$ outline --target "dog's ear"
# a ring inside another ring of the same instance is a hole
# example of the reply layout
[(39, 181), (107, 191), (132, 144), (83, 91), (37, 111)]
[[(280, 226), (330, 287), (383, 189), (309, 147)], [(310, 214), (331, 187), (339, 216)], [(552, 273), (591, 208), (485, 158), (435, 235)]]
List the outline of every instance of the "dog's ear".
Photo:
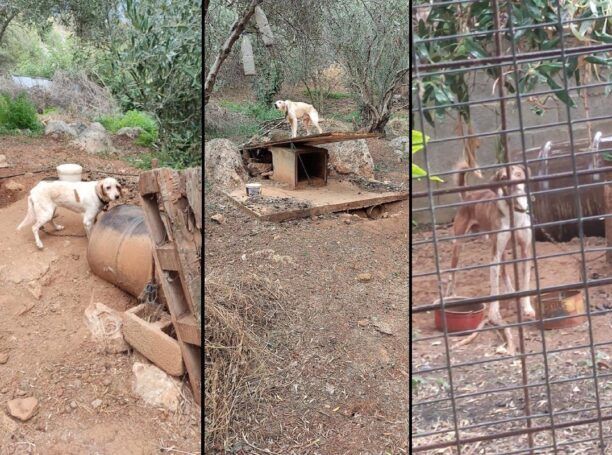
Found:
[(530, 178), (531, 176), (531, 171), (529, 167), (530, 166), (521, 165), (519, 166), (523, 169), (524, 175), (525, 173), (526, 178)]
[(507, 178), (506, 172), (505, 168), (501, 168), (499, 169), (498, 169), (492, 178), (492, 181), (499, 181), (506, 180)]
[(108, 196), (105, 190), (104, 185), (102, 180), (101, 180), (97, 182), (96, 187), (97, 192), (101, 199), (108, 199)]

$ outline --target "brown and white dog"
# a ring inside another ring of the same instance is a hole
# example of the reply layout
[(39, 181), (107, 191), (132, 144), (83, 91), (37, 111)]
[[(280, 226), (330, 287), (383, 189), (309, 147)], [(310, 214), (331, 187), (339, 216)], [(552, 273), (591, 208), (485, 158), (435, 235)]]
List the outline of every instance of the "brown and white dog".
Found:
[[(496, 231), (510, 228), (510, 204), (512, 204), (514, 216), (514, 233), (521, 259), (528, 259), (532, 243), (531, 218), (528, 209), (528, 200), (525, 189), (525, 183), (513, 183), (513, 181), (526, 180), (527, 172), (522, 165), (510, 165), (510, 177), (507, 176), (506, 168), (500, 168), (491, 180), (500, 184), (495, 190), (489, 189), (461, 192), (461, 200), (471, 203), (460, 207), (454, 219), (453, 226), (454, 236), (461, 236), (469, 232)], [(507, 292), (514, 292), (510, 279), (503, 264), (499, 264), (507, 247), (510, 246), (511, 232), (505, 231), (489, 235), (493, 243), (492, 266), (490, 274), (490, 291), (492, 296), (499, 295), (500, 270), (503, 275)], [(455, 274), (461, 248), (461, 239), (454, 239), (451, 263), (451, 275), (446, 294), (454, 296)], [(530, 284), (531, 263), (526, 261), (517, 264), (520, 272), (519, 286), (521, 291), (529, 290)], [(503, 323), (499, 308), (499, 300), (490, 303), (489, 320), (494, 324), (499, 325)], [(535, 315), (529, 296), (520, 298), (523, 316), (534, 319)], [(457, 166), (457, 186), (465, 187), (465, 176), (468, 166), (464, 161)], [(509, 351), (515, 350), (510, 338), (508, 339)], [(505, 196), (511, 196), (511, 199), (497, 199)]]
[(286, 118), (290, 124), (293, 138), (297, 136), (298, 119), (301, 119), (308, 135), (309, 133), (311, 123), (317, 129), (319, 134), (322, 134), (322, 130), (319, 125), (319, 115), (315, 108), (309, 104), (301, 102), (295, 102), (288, 100), (279, 100), (274, 103), (276, 109), (277, 109), (284, 113)]
[(28, 210), (26, 216), (17, 228), (18, 231), (25, 226), (33, 223), (32, 229), (38, 249), (44, 248), (38, 232), (43, 225), (50, 222), (57, 231), (64, 229), (64, 227), (55, 223), (53, 219), (56, 209), (60, 207), (79, 213), (83, 213), (83, 223), (88, 237), (98, 214), (111, 201), (119, 199), (122, 194), (122, 188), (115, 178), (109, 177), (98, 181), (82, 182), (54, 181), (42, 181), (32, 188), (28, 197)]

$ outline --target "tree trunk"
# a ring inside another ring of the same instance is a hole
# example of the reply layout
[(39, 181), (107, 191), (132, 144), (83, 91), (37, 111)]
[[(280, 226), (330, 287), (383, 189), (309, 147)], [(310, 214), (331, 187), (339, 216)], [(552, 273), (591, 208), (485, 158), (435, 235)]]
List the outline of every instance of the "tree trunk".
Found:
[(233, 24), (228, 37), (224, 44), (222, 46), (215, 61), (211, 67), (206, 78), (204, 90), (204, 105), (206, 106), (212, 93), (217, 76), (222, 64), (229, 55), (234, 44), (243, 32), (245, 27), (255, 12), (255, 7), (262, 3), (263, 0), (252, 0), (250, 4), (240, 17)]
[(6, 18), (0, 25), (0, 43), (2, 43), (3, 38), (8, 26), (12, 20), (16, 17), (16, 13), (10, 13)]

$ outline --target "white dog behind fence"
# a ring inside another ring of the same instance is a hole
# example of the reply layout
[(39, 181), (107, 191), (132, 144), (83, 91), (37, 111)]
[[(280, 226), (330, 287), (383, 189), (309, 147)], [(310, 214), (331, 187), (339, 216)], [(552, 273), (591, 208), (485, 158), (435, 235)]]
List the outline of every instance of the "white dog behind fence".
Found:
[(111, 201), (119, 199), (122, 194), (122, 188), (115, 178), (108, 177), (99, 181), (83, 182), (55, 181), (41, 181), (31, 190), (28, 199), (28, 210), (26, 216), (17, 228), (18, 231), (25, 226), (31, 224), (36, 244), (39, 249), (43, 248), (38, 231), (43, 225), (50, 222), (56, 231), (63, 230), (63, 226), (56, 224), (53, 218), (58, 207), (62, 207), (77, 213), (83, 213), (83, 223), (88, 237), (98, 214)]

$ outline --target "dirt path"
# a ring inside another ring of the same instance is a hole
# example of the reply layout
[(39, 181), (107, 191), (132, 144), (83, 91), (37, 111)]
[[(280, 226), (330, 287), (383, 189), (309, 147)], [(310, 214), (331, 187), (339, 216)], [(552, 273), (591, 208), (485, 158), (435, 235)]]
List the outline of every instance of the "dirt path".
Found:
[[(8, 353), (8, 361), (0, 367), (0, 454), (18, 454), (71, 455), (92, 454), (115, 455), (178, 453), (171, 450), (161, 451), (165, 447), (196, 453), (200, 452), (200, 425), (199, 409), (188, 399), (176, 414), (148, 407), (131, 394), (134, 354), (100, 354), (83, 321), (83, 313), (92, 298), (118, 310), (124, 310), (136, 304), (132, 297), (90, 273), (86, 257), (86, 241), (80, 217), (60, 208), (58, 222), (66, 227), (61, 236), (40, 235), (45, 247), (42, 252), (36, 249), (30, 229), (19, 233), (15, 229), (26, 212), (25, 194), (38, 178), (26, 176), (12, 179), (25, 185), (23, 192), (0, 189), (0, 194), (11, 195), (0, 210), (0, 353)], [(86, 156), (64, 144), (42, 138), (0, 138), (0, 150), (14, 167), (6, 172), (34, 170), (55, 160), (70, 158), (72, 162), (90, 163), (108, 170), (122, 169), (137, 172), (122, 162)], [(5, 416), (6, 401), (20, 396), (32, 396), (38, 399), (40, 408), (36, 416), (23, 424)], [(61, 150), (63, 157), (46, 155), (54, 147)], [(93, 400), (102, 400), (100, 407), (92, 407)]]
[[(205, 257), (206, 276), (240, 277), (251, 272), (266, 277), (287, 293), (282, 310), (266, 333), (261, 333), (270, 351), (269, 360), (277, 372), (270, 380), (270, 393), (260, 402), (246, 404), (239, 409), (237, 426), (248, 442), (260, 448), (283, 454), (407, 454), (408, 377), (407, 296), (408, 269), (407, 265), (408, 221), (407, 203), (396, 204), (386, 219), (372, 220), (337, 214), (282, 223), (260, 222), (239, 211), (223, 198), (207, 194), (206, 201)], [(371, 147), (375, 162), (395, 171), (382, 176), (396, 182), (403, 171), (391, 152), (380, 142)], [(239, 432), (232, 445), (233, 450), (249, 449)], [(209, 220), (214, 213), (222, 213), (227, 221), (221, 225)]]

